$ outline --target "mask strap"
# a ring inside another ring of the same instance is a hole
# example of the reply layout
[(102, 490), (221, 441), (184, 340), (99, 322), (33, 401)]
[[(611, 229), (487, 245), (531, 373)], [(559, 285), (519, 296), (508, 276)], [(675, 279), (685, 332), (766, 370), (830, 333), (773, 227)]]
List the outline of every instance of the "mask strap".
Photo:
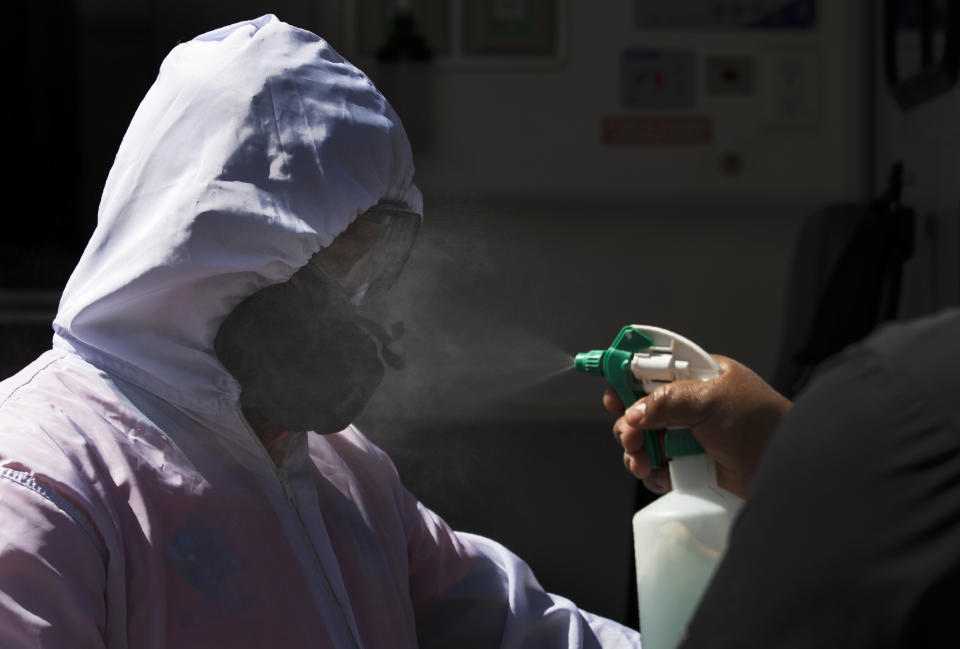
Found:
[[(402, 356), (389, 348), (389, 345), (397, 340), (400, 336), (391, 336), (378, 322), (357, 314), (356, 319), (359, 325), (375, 337), (379, 343), (381, 355), (385, 363), (393, 369), (401, 369), (405, 366), (405, 362)], [(400, 330), (402, 333), (402, 326)]]

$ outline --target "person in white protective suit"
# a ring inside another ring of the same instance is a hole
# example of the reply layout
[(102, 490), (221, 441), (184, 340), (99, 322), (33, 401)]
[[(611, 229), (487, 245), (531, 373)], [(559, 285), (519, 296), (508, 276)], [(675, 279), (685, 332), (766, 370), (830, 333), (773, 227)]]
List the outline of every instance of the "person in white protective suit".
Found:
[(409, 146), (398, 117), (365, 76), (316, 36), (267, 16), (207, 33), (172, 50), (129, 126), (104, 189), (96, 231), (65, 289), (54, 325), (54, 347), (0, 386), (0, 648), (254, 648), (640, 647), (639, 634), (543, 591), (524, 562), (490, 539), (454, 532), (403, 488), (389, 459), (349, 424), (393, 358), (389, 335), (355, 307), (388, 286), (406, 257), (422, 212)]

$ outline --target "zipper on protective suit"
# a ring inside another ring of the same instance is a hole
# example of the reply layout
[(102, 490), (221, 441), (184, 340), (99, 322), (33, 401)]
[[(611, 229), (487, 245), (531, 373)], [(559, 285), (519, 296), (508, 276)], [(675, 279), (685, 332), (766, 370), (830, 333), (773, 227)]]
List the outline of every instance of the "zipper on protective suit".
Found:
[[(306, 524), (296, 504), (295, 497), (288, 479), (286, 469), (282, 466), (277, 466), (241, 412), (240, 419), (243, 423), (245, 428), (253, 439), (261, 455), (271, 468), (272, 472), (279, 482), (289, 505), (295, 515), (300, 529), (312, 552), (315, 564), (321, 577), (325, 591), (332, 601), (336, 603), (343, 624), (346, 629), (355, 649), (361, 649), (362, 645), (355, 633), (341, 601), (336, 595), (319, 554), (314, 544)], [(286, 460), (287, 450), (284, 455), (284, 463)]]

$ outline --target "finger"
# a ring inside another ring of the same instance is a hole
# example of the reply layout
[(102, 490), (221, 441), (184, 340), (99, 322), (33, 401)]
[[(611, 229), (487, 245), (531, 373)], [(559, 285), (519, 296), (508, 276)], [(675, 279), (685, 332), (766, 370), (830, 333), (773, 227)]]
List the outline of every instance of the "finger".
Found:
[(614, 424), (612, 428), (614, 436), (619, 443), (623, 444), (624, 437), (631, 441), (638, 433), (642, 437), (642, 432), (631, 425), (621, 416)]
[(613, 389), (607, 386), (603, 396), (603, 404), (606, 409), (612, 412), (619, 414), (625, 410), (622, 401)]
[(668, 467), (661, 467), (661, 468), (651, 471), (649, 475), (643, 479), (643, 483), (648, 490), (657, 494), (663, 494), (669, 491), (672, 487)]
[(624, 450), (630, 453), (636, 453), (645, 450), (645, 434), (644, 430), (636, 428), (625, 422), (620, 427), (617, 438)]
[(647, 478), (651, 472), (651, 465), (649, 457), (643, 450), (635, 453), (624, 451), (623, 460), (625, 467), (637, 478), (643, 480)]
[(734, 366), (735, 362), (728, 357), (717, 354), (711, 354), (711, 356), (719, 366), (721, 374), (730, 370)]
[(713, 381), (679, 381), (659, 386), (646, 397), (626, 411), (624, 417), (627, 423), (635, 427), (647, 429), (656, 429), (681, 426), (688, 427), (701, 423), (707, 416), (710, 393), (713, 388)]

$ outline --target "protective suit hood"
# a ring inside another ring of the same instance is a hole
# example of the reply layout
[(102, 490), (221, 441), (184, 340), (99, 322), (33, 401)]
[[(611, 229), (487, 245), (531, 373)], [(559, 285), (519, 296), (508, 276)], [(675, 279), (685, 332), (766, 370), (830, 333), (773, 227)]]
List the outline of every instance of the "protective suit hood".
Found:
[(269, 15), (209, 32), (174, 48), (161, 65), (159, 76), (138, 109), (124, 137), (103, 191), (96, 230), (64, 291), (54, 324), (55, 344), (192, 412), (216, 416), (236, 407), (240, 387), (213, 353), (213, 340), (222, 321), (241, 300), (268, 285), (285, 281), (363, 212), (383, 200), (422, 214), (421, 194), (412, 182), (413, 166), (409, 143), (396, 113), (367, 77), (318, 37)]

